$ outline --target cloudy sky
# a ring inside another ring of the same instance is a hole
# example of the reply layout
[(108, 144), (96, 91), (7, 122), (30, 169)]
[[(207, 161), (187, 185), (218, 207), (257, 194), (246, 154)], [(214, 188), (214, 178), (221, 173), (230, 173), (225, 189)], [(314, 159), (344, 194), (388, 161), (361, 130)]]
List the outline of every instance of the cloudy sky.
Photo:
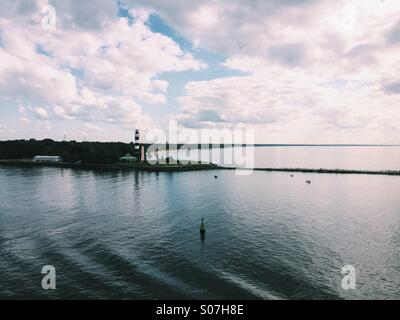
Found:
[[(61, 141), (66, 134), (68, 140), (131, 141), (134, 128), (145, 130), (167, 127), (170, 120), (176, 120), (181, 130), (250, 128), (255, 130), (257, 143), (400, 143), (400, 0), (206, 0), (198, 1), (176, 0), (100, 0), (88, 1), (66, 0), (0, 0), (0, 139), (33, 138), (51, 138)], [(52, 14), (49, 5), (55, 8), (56, 24), (52, 25)]]

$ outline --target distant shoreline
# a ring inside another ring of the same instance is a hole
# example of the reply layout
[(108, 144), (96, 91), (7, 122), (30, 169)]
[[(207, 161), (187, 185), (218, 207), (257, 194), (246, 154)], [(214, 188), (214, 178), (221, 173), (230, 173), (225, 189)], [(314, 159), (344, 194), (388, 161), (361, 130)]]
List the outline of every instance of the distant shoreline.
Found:
[[(101, 164), (97, 163), (71, 163), (61, 162), (57, 163), (45, 162), (36, 162), (29, 160), (11, 160), (0, 160), (0, 165), (7, 166), (32, 167), (51, 167), (77, 169), (95, 170), (124, 171), (130, 170), (154, 172), (168, 172), (191, 171), (214, 170), (250, 170), (252, 169), (219, 166), (215, 164), (201, 163), (179, 164), (158, 164), (128, 163)], [(253, 168), (254, 171), (278, 172), (295, 173), (307, 173), (330, 174), (352, 174), (375, 175), (381, 175), (400, 176), (400, 170), (364, 170), (342, 169), (306, 168)]]
[[(298, 173), (308, 173), (331, 174), (352, 174), (375, 175), (383, 175), (400, 176), (400, 170), (366, 170), (344, 169), (331, 169), (317, 168), (319, 169), (311, 168), (255, 168), (252, 170), (257, 171), (277, 172)], [(244, 168), (237, 168), (219, 167), (222, 169), (228, 169), (249, 170)]]

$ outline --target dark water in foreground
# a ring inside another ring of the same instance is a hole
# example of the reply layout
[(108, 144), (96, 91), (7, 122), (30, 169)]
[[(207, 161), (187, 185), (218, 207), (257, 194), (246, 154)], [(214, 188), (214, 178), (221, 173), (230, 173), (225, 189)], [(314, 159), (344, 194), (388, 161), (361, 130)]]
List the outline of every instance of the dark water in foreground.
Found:
[[(387, 176), (296, 174), (292, 177), (286, 173), (256, 172), (248, 176), (236, 176), (234, 171), (218, 171), (167, 173), (144, 173), (140, 172), (108, 173), (51, 168), (24, 169), (0, 167), (0, 298), (127, 298), (281, 299), (302, 298), (311, 299), (400, 298), (400, 178)], [(48, 264), (53, 265), (57, 272), (57, 289), (51, 292), (41, 289), (41, 267)], [(341, 286), (341, 269), (346, 263), (356, 267), (356, 290), (344, 291)], [(201, 243), (198, 229), (201, 216), (206, 217), (207, 227), (206, 239)], [(304, 184), (307, 178), (313, 180), (311, 185)]]

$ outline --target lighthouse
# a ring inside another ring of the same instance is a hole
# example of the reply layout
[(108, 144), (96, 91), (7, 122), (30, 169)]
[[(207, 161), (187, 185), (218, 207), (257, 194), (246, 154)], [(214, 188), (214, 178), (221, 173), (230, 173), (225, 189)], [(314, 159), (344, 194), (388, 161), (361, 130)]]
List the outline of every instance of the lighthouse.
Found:
[(137, 129), (135, 130), (135, 134), (134, 151), (134, 156), (137, 156), (139, 160), (140, 147), (139, 142), (140, 137), (139, 130)]

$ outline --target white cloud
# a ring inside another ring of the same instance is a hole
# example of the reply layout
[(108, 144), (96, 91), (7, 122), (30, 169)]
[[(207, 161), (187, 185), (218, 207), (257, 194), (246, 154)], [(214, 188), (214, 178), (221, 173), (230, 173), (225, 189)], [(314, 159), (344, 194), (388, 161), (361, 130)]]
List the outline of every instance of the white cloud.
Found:
[(86, 131), (84, 132), (100, 132), (104, 131), (104, 129), (98, 126), (91, 123), (86, 123), (85, 122), (84, 127)]
[(39, 119), (46, 120), (48, 119), (48, 112), (44, 109), (40, 107), (36, 107), (35, 109), (34, 107), (34, 113)]
[[(173, 116), (188, 127), (225, 127), (238, 124), (260, 128), (277, 139), (301, 139), (305, 142), (336, 136), (339, 142), (347, 142), (348, 137), (366, 139), (394, 139), (393, 131), (400, 118), (399, 70), (400, 64), (400, 2), (396, 0), (208, 0), (193, 2), (182, 0), (125, 0), (134, 18), (132, 23), (115, 15), (117, 9), (114, 1), (101, 0), (94, 2), (27, 0), (4, 0), (0, 5), (0, 96), (32, 107), (20, 112), (21, 119), (35, 120), (35, 108), (44, 108), (49, 120), (83, 120), (94, 125), (100, 122), (127, 125), (138, 124), (153, 127), (152, 119), (141, 105), (150, 104), (161, 105), (167, 102), (168, 81), (158, 79), (162, 72), (196, 70), (204, 68), (205, 64), (197, 60), (170, 38), (160, 33), (152, 32), (148, 25), (149, 14), (157, 14), (191, 42), (196, 49), (207, 49), (226, 57), (223, 68), (245, 72), (244, 76), (218, 78), (207, 81), (190, 81), (185, 86), (185, 92), (178, 100), (182, 111)], [(40, 28), (40, 6), (48, 3), (54, 5), (57, 11), (57, 29), (52, 32)]]
[(384, 137), (388, 140), (395, 141), (393, 134), (394, 123), (400, 120), (400, 98), (398, 69), (400, 65), (399, 29), (400, 13), (400, 2), (395, 0), (379, 1), (345, 0), (297, 1), (257, 0), (203, 1), (195, 4), (184, 1), (146, 1), (131, 1), (131, 5), (149, 6), (194, 43), (195, 48), (200, 46), (226, 56), (224, 68), (246, 72), (245, 76), (228, 77), (206, 81), (192, 81), (186, 85), (184, 94), (179, 101), (183, 111), (175, 116), (182, 125), (193, 128), (220, 126), (224, 127), (242, 123), (248, 126), (254, 126), (280, 141), (284, 138), (309, 140), (338, 138), (338, 142), (361, 139), (365, 142)]
[[(162, 72), (174, 71), (197, 70), (205, 66), (194, 59), (191, 55), (182, 51), (179, 46), (169, 38), (157, 33), (153, 33), (144, 24), (139, 22), (129, 27), (127, 19), (121, 19), (97, 32), (89, 31), (59, 31), (55, 33), (44, 33), (39, 30), (32, 36), (30, 30), (13, 29), (8, 24), (2, 37), (4, 41), (3, 58), (4, 68), (14, 66), (12, 71), (23, 81), (22, 86), (31, 79), (37, 83), (38, 78), (48, 81), (43, 83), (43, 87), (48, 88), (52, 86), (49, 82), (60, 81), (53, 86), (63, 91), (70, 94), (67, 98), (71, 100), (76, 84), (70, 70), (83, 70), (83, 84), (89, 88), (99, 91), (116, 94), (135, 96), (150, 102), (154, 101), (159, 103), (161, 99), (156, 95), (152, 98), (152, 79)], [(26, 74), (20, 75), (27, 62), (29, 69), (33, 69), (26, 80)], [(37, 46), (50, 56), (42, 55), (37, 52)], [(24, 90), (20, 90), (21, 95), (27, 96)], [(25, 86), (32, 88), (29, 82)]]
[[(126, 19), (122, 19), (106, 27), (100, 32), (96, 33), (85, 31), (81, 31), (77, 34), (73, 31), (59, 35), (56, 39), (37, 39), (43, 49), (49, 52), (60, 65), (64, 65), (71, 68), (84, 70), (83, 80), (89, 88), (95, 88), (104, 92), (111, 92), (126, 95), (136, 96), (151, 102), (152, 79), (162, 72), (174, 71), (197, 70), (204, 66), (194, 59), (191, 55), (182, 51), (179, 46), (169, 38), (157, 33), (153, 33), (143, 23), (137, 22), (130, 27)], [(155, 101), (159, 103), (160, 99), (156, 97)]]
[(24, 116), (22, 116), (19, 118), (21, 122), (25, 124), (29, 124), (31, 122), (29, 118)]
[(30, 51), (22, 48), (16, 52), (21, 52), (21, 55), (8, 50), (7, 42), (5, 43), (4, 48), (0, 48), (0, 95), (3, 97), (13, 98), (19, 100), (23, 99), (41, 102), (47, 102), (52, 103), (61, 100), (72, 100), (76, 95), (77, 86), (75, 78), (66, 70), (58, 67), (46, 58), (41, 57), (32, 51), (32, 55), (28, 57), (27, 52)]
[(400, 94), (388, 95), (384, 93), (379, 81), (366, 82), (339, 80), (326, 82), (323, 76), (314, 75), (300, 68), (296, 69), (294, 77), (292, 69), (277, 65), (269, 67), (259, 62), (245, 59), (241, 66), (239, 60), (226, 62), (227, 64), (248, 71), (253, 68), (253, 72), (247, 76), (217, 79), (209, 81), (191, 82), (186, 86), (185, 94), (180, 100), (182, 112), (175, 117), (184, 126), (192, 128), (213, 127), (223, 127), (242, 124), (248, 127), (258, 128), (260, 134), (257, 142), (294, 142), (325, 141), (345, 143), (350, 141), (367, 143), (384, 133), (391, 142), (396, 141), (393, 131), (395, 123), (400, 121)]
[(154, 89), (159, 91), (163, 93), (166, 93), (168, 88), (169, 84), (167, 81), (159, 80), (153, 80), (152, 83)]
[(155, 125), (152, 120), (151, 117), (143, 113), (141, 106), (136, 103), (130, 96), (107, 96), (103, 95), (99, 97), (93, 95), (93, 93), (86, 89), (83, 89), (78, 100), (62, 105), (55, 105), (52, 111), (54, 116), (59, 119), (78, 120), (82, 120), (90, 123), (92, 122), (107, 123), (123, 125), (131, 128), (137, 126), (144, 128), (148, 128)]
[[(146, 10), (136, 11), (136, 21), (130, 24), (127, 18), (117, 18), (116, 2), (105, 0), (92, 2), (29, 0), (31, 1), (5, 1), (0, 4), (0, 54), (0, 96), (17, 102), (23, 105), (29, 104), (34, 107), (20, 107), (20, 121), (27, 122), (36, 119), (51, 121), (55, 119), (92, 121), (128, 125), (135, 124), (145, 128), (156, 125), (141, 107), (141, 103), (162, 105), (166, 102), (167, 81), (156, 79), (161, 73), (195, 70), (205, 67), (203, 63), (198, 61), (189, 53), (185, 52), (171, 39), (159, 33), (152, 32), (148, 26)], [(41, 7), (46, 4), (55, 5), (57, 16), (57, 29), (52, 31), (41, 28)], [(51, 128), (47, 123), (42, 123), (43, 128)]]
[(205, 48), (231, 55), (240, 52), (251, 52), (265, 50), (271, 40), (279, 40), (279, 35), (283, 28), (302, 26), (302, 30), (310, 26), (317, 16), (336, 9), (344, 1), (316, 0), (291, 0), (287, 1), (277, 0), (222, 0), (218, 1), (208, 0), (196, 2), (190, 2), (183, 0), (127, 0), (126, 2), (135, 7), (141, 6), (151, 8), (160, 15), (170, 24), (189, 39), (195, 40)]

